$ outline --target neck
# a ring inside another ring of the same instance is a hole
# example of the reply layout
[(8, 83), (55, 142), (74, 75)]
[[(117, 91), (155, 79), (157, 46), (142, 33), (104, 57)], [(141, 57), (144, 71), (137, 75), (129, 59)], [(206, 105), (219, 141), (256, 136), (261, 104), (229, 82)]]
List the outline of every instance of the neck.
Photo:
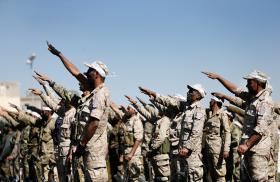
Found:
[(90, 94), (90, 91), (84, 91), (83, 94), (83, 96), (86, 96)]
[(255, 96), (263, 90), (265, 90), (261, 87), (258, 87), (258, 88), (255, 93), (252, 94)]
[(190, 102), (191, 105), (199, 101), (200, 100), (194, 100)]
[(214, 113), (218, 113), (217, 112), (220, 108), (216, 105), (215, 105), (211, 107), (211, 111)]

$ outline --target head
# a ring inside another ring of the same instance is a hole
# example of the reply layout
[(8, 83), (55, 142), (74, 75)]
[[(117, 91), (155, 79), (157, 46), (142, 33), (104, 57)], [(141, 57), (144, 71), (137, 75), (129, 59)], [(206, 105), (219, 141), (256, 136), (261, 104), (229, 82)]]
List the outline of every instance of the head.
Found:
[(201, 94), (199, 93), (200, 92), (192, 88), (190, 88), (187, 94), (187, 101), (193, 103), (193, 102), (201, 100), (202, 98)]
[(210, 100), (210, 109), (213, 110), (215, 108), (221, 109), (223, 104), (222, 101), (217, 100), (213, 98)]
[(128, 112), (130, 116), (136, 115), (136, 111), (130, 106), (127, 107), (127, 112)]
[(42, 112), (41, 116), (42, 114), (42, 119), (45, 120), (47, 120), (52, 117), (53, 113), (54, 113), (51, 109), (47, 107), (43, 107)]
[(259, 80), (253, 79), (247, 79), (247, 83), (246, 87), (247, 87), (250, 94), (255, 95), (260, 91), (266, 88), (266, 82), (260, 82)]
[(90, 64), (85, 64), (88, 68), (87, 72), (85, 74), (88, 80), (90, 87), (96, 88), (97, 87), (101, 84), (105, 82), (105, 78), (108, 74), (108, 69), (106, 65), (100, 61), (97, 61)]
[(247, 84), (246, 87), (247, 87), (250, 94), (255, 95), (260, 91), (266, 88), (267, 82), (269, 78), (265, 73), (258, 71), (253, 71), (253, 72), (249, 74), (244, 77), (243, 78), (247, 80)]
[(189, 90), (188, 89), (187, 98), (187, 102), (192, 103), (197, 102), (195, 101), (200, 101), (201, 99), (205, 97), (206, 93), (203, 87), (201, 86), (203, 85), (197, 84), (191, 86), (189, 85), (187, 86)]

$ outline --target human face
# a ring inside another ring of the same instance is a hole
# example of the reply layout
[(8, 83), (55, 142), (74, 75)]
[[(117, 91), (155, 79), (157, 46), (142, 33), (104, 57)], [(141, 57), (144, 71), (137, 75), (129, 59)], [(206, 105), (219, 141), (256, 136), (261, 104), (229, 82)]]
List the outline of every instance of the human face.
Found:
[(194, 102), (194, 101), (199, 99), (200, 97), (200, 93), (196, 90), (192, 88), (190, 88), (187, 94), (187, 101), (191, 103)]
[(246, 86), (248, 89), (249, 93), (254, 94), (256, 94), (258, 91), (258, 84), (256, 80), (250, 79), (248, 80), (247, 81), (247, 85)]
[(214, 107), (216, 103), (216, 101), (212, 99), (211, 98), (210, 104), (210, 108)]

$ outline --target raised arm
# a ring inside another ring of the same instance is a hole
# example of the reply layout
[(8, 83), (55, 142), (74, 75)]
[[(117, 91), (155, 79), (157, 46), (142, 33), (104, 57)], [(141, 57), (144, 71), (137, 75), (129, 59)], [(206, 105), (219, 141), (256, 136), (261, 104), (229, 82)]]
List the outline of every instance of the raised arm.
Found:
[(35, 72), (39, 79), (40, 79), (49, 83), (49, 85), (61, 98), (68, 102), (70, 102), (74, 99), (76, 98), (78, 101), (79, 97), (79, 96), (76, 95), (69, 91), (61, 85), (60, 85), (56, 83), (52, 80), (48, 78), (48, 77), (37, 72)]
[(214, 96), (222, 100), (226, 100), (230, 102), (232, 104), (238, 107), (243, 108), (245, 107), (245, 101), (238, 97), (233, 97), (226, 95), (222, 93), (216, 92), (212, 92), (214, 93), (210, 93)]
[(68, 59), (59, 51), (51, 44), (47, 42), (48, 48), (48, 49), (52, 54), (57, 56), (61, 61), (67, 70), (78, 80), (81, 84), (86, 85), (88, 84), (87, 81), (86, 77), (84, 76), (74, 64), (73, 65), (69, 59)]
[(132, 105), (141, 115), (145, 117), (145, 119), (151, 121), (153, 119), (151, 113), (146, 110), (142, 105), (135, 100), (133, 99), (129, 96), (125, 95), (125, 96)]
[(53, 100), (57, 100), (53, 94), (53, 93), (44, 81), (42, 80), (37, 76), (33, 76), (35, 80), (39, 81), (38, 82), (43, 88), (49, 98)]
[(43, 93), (41, 93), (43, 92), (39, 90), (34, 88), (28, 89), (34, 94), (40, 96), (40, 97), (47, 106), (49, 107), (56, 113), (60, 116), (63, 116), (64, 112), (62, 112), (62, 106), (59, 105), (59, 103), (52, 99), (48, 96)]
[(209, 72), (201, 72), (204, 74), (209, 78), (214, 79), (212, 80), (217, 80), (228, 90), (232, 93), (234, 94), (238, 94), (238, 87), (236, 85), (222, 77), (222, 76), (215, 73)]

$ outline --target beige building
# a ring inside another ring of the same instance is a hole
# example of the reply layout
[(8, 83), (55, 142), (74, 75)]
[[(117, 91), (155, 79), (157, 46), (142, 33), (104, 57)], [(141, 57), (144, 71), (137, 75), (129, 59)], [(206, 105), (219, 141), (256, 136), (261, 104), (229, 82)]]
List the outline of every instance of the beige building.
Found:
[(0, 106), (2, 106), (6, 108), (10, 108), (9, 103), (12, 103), (18, 106), (20, 106), (20, 93), (19, 84), (16, 82), (0, 82)]
[(26, 93), (26, 96), (22, 97), (20, 97), (20, 92), (19, 83), (17, 82), (0, 82), (0, 106), (2, 106), (6, 108), (11, 109), (9, 105), (9, 103), (11, 103), (21, 107), (21, 108), (25, 108), (25, 106), (26, 104), (37, 107), (37, 108), (41, 108), (43, 104), (42, 99), (41, 101), (40, 97), (36, 96), (29, 92)]

